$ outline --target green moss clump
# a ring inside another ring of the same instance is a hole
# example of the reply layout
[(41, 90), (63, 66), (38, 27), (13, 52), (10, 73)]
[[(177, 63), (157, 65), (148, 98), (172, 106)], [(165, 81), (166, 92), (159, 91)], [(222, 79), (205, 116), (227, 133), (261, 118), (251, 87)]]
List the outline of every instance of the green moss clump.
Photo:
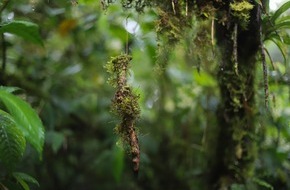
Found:
[[(130, 67), (129, 68), (129, 63), (132, 59), (133, 58), (129, 55), (119, 55), (119, 56), (112, 58), (111, 61), (108, 62), (105, 67), (107, 70), (107, 72), (111, 74), (111, 75), (108, 80), (108, 83), (114, 87), (120, 86), (124, 86), (126, 82), (126, 76)], [(121, 84), (122, 83), (124, 84)]]
[(116, 88), (115, 96), (112, 101), (112, 105), (111, 109), (113, 113), (114, 113), (121, 118), (121, 123), (116, 126), (115, 130), (121, 137), (125, 145), (128, 144), (130, 148), (130, 153), (132, 158), (133, 168), (134, 172), (138, 172), (139, 168), (140, 157), (140, 153), (137, 135), (135, 131), (135, 124), (140, 115), (140, 107), (138, 103), (139, 95), (134, 94), (132, 88), (127, 85), (127, 76), (129, 68), (129, 64), (132, 59), (132, 57), (128, 55), (120, 55), (114, 58), (106, 65), (107, 71), (112, 75), (109, 79), (109, 83)]
[(240, 2), (235, 1), (234, 3), (230, 3), (230, 7), (232, 16), (234, 16), (238, 21), (240, 25), (243, 29), (245, 29), (247, 28), (250, 17), (250, 12), (254, 7), (254, 5), (245, 0), (244, 0)]
[(122, 117), (132, 117), (130, 118), (135, 119), (139, 118), (140, 112), (140, 108), (138, 103), (139, 95), (137, 95), (132, 92), (132, 88), (128, 86), (124, 86), (116, 92), (115, 97), (113, 101), (112, 107), (112, 111), (118, 115)]

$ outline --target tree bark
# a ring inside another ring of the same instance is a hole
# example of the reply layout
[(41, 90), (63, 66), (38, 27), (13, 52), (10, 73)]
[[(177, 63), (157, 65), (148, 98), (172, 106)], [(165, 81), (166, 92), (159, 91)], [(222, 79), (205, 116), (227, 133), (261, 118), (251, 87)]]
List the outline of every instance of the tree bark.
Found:
[(217, 146), (216, 150), (212, 150), (211, 157), (209, 160), (208, 182), (208, 189), (220, 189), (224, 190), (229, 189), (234, 184), (245, 184), (246, 180), (252, 176), (254, 171), (254, 163), (257, 152), (255, 138), (255, 110), (254, 93), (255, 95), (254, 84), (256, 59), (256, 55), (259, 49), (260, 41), (260, 35), (259, 31), (260, 21), (260, 9), (258, 5), (254, 6), (250, 13), (250, 19), (247, 28), (241, 27), (239, 22), (230, 16), (229, 3), (225, 3), (224, 7), (219, 7), (219, 11), (226, 11), (228, 16), (226, 24), (216, 23), (216, 31), (217, 43), (220, 50), (218, 78), (221, 100), (217, 114), (218, 122), (218, 132), (216, 140)]

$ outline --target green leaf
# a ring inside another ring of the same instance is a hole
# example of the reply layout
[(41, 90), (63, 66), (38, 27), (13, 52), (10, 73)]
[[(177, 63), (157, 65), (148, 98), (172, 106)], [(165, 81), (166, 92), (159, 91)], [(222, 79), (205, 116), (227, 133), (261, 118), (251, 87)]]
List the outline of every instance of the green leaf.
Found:
[(282, 29), (290, 29), (290, 21), (286, 21), (284, 22), (278, 23), (274, 25), (275, 26), (268, 28), (270, 29), (267, 29), (265, 33), (266, 33), (266, 36), (270, 34), (275, 31)]
[(10, 87), (6, 86), (0, 86), (0, 90), (4, 90), (5, 91), (11, 93), (21, 90), (19, 87), (12, 87), (8, 86)]
[(281, 35), (274, 33), (270, 34), (272, 35), (266, 36), (268, 37), (264, 40), (267, 41), (265, 40), (270, 40), (274, 39), (279, 41), (285, 44), (290, 45), (290, 36), (286, 35), (288, 34)]
[(272, 38), (273, 39), (269, 39), (273, 42), (274, 42), (279, 49), (280, 50), (282, 57), (283, 55), (284, 63), (286, 64), (287, 59), (286, 56), (287, 58), (287, 53), (285, 47), (282, 45), (284, 45), (283, 42), (279, 41), (281, 40), (276, 40)]
[(37, 180), (31, 176), (25, 173), (19, 172), (13, 172), (13, 174), (12, 174), (14, 178), (18, 181), (20, 181), (20, 180), (34, 184), (38, 186), (40, 186)]
[(23, 38), (28, 41), (32, 42), (36, 44), (43, 45), (43, 43), (39, 32), (39, 28), (37, 24), (31, 22), (23, 21), (12, 21), (12, 22), (1, 24), (0, 25), (0, 33), (5, 33), (5, 32), (17, 35), (18, 36)]
[(9, 93), (2, 89), (0, 89), (0, 101), (2, 101), (5, 106), (14, 119), (17, 125), (16, 126), (20, 128), (26, 138), (31, 144), (38, 152), (41, 158), (42, 149), (43, 151), (44, 137), (44, 128), (40, 119), (36, 112), (32, 109), (30, 105), (21, 99), (14, 95)]
[(271, 18), (271, 22), (274, 23), (275, 23), (278, 17), (285, 12), (290, 8), (290, 1), (289, 1), (284, 4), (276, 11), (275, 12)]
[(12, 117), (7, 113), (1, 110), (0, 111), (0, 159), (3, 163), (9, 170), (13, 169), (15, 165), (19, 162), (22, 157), (25, 150), (26, 144), (25, 138), (24, 138), (23, 134), (20, 129), (16, 127), (16, 124)]
[(265, 181), (261, 180), (257, 178), (253, 178), (253, 182), (254, 182), (259, 185), (268, 189), (273, 190), (274, 190), (273, 186), (268, 183)]
[(280, 22), (290, 21), (290, 16), (285, 16), (278, 18), (276, 21), (276, 23), (282, 23)]
[(21, 179), (17, 179), (18, 182), (24, 190), (30, 190), (30, 188), (27, 183), (23, 180)]

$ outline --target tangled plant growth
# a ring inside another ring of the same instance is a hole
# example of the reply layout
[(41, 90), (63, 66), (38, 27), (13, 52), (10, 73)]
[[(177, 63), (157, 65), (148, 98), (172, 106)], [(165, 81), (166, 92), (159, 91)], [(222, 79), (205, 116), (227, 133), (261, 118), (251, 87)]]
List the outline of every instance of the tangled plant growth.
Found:
[[(135, 8), (137, 12), (142, 12), (146, 6), (154, 6), (159, 17), (156, 23), (156, 31), (159, 45), (157, 51), (157, 63), (162, 69), (166, 69), (168, 57), (170, 56), (170, 50), (174, 48), (177, 43), (189, 36), (187, 33), (193, 33), (195, 22), (200, 22), (206, 20), (211, 20), (211, 41), (206, 38), (202, 39), (195, 35), (191, 42), (185, 44), (192, 47), (186, 47), (193, 54), (205, 55), (199, 51), (198, 44), (210, 43), (213, 46), (217, 45), (219, 51), (216, 57), (219, 67), (218, 78), (221, 95), (219, 119), (220, 132), (217, 139), (219, 146), (214, 154), (216, 158), (215, 163), (210, 166), (212, 171), (209, 178), (214, 187), (218, 186), (221, 189), (227, 188), (236, 183), (242, 183), (246, 179), (253, 176), (254, 166), (257, 151), (255, 139), (256, 134), (255, 129), (255, 103), (254, 98), (255, 94), (254, 83), (256, 55), (260, 52), (262, 58), (264, 73), (265, 102), (267, 107), (268, 90), (267, 69), (265, 66), (265, 56), (262, 37), (262, 10), (265, 3), (260, 1), (242, 0), (224, 1), (220, 0), (200, 1), (177, 0), (155, 1), (150, 2), (139, 0), (122, 1), (123, 8)], [(131, 95), (131, 88), (127, 87), (123, 79), (117, 77), (113, 79), (117, 85), (117, 92), (113, 104), (115, 109), (123, 119), (120, 129), (122, 135), (123, 124), (127, 121), (126, 116), (131, 114), (130, 118), (136, 118), (137, 108), (135, 109), (136, 96)], [(125, 75), (121, 73), (126, 73), (126, 68), (122, 66), (124, 71), (118, 71), (120, 77)], [(112, 62), (123, 62), (120, 58)], [(192, 49), (193, 43), (198, 50)], [(123, 99), (124, 95), (130, 99)], [(132, 125), (128, 121), (126, 125)], [(125, 132), (129, 136), (130, 132)], [(131, 142), (130, 138), (126, 141)], [(228, 139), (227, 142), (223, 139)], [(133, 151), (131, 151), (134, 158)]]
[(129, 68), (129, 64), (132, 58), (131, 56), (127, 55), (119, 55), (111, 60), (106, 67), (108, 71), (112, 76), (109, 80), (109, 83), (117, 88), (114, 99), (112, 101), (112, 111), (121, 118), (121, 123), (117, 126), (116, 130), (120, 135), (125, 143), (129, 144), (130, 148), (130, 153), (132, 157), (133, 169), (135, 173), (138, 173), (139, 167), (140, 157), (140, 153), (137, 134), (136, 135), (135, 126), (136, 121), (139, 117), (140, 113), (140, 108), (138, 102), (139, 96), (133, 93), (132, 89), (127, 83), (127, 77)]

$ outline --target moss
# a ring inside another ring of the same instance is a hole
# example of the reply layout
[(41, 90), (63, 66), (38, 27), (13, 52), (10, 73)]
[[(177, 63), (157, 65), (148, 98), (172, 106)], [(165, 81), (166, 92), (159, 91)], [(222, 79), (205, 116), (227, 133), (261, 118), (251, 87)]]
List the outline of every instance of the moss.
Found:
[(117, 125), (115, 131), (119, 134), (123, 141), (126, 146), (130, 147), (130, 153), (132, 157), (133, 168), (134, 172), (138, 172), (139, 168), (140, 154), (137, 133), (136, 135), (135, 128), (135, 124), (140, 115), (140, 108), (138, 103), (139, 95), (134, 94), (132, 88), (127, 85), (127, 77), (130, 64), (132, 57), (124, 54), (125, 55), (120, 55), (111, 59), (106, 66), (107, 70), (111, 75), (109, 79), (109, 83), (116, 88), (115, 96), (112, 101), (111, 111), (121, 118), (121, 123)]
[(249, 22), (250, 16), (250, 12), (254, 7), (255, 6), (245, 0), (244, 0), (240, 2), (235, 1), (232, 3), (230, 3), (230, 7), (232, 16), (237, 19), (237, 21), (242, 28), (245, 29), (247, 28)]

